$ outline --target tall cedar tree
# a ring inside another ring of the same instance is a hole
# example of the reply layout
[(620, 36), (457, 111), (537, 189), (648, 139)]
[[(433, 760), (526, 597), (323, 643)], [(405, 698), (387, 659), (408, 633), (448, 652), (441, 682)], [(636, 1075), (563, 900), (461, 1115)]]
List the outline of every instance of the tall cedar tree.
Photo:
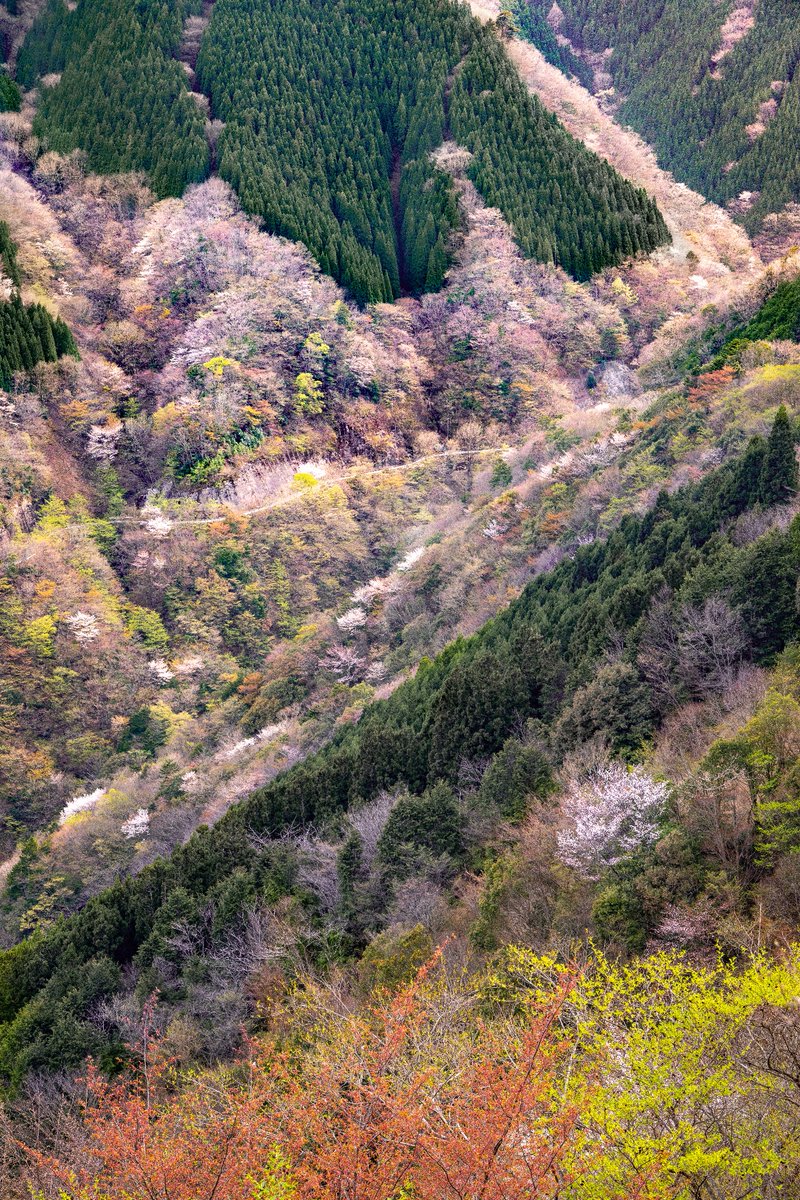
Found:
[(798, 480), (798, 468), (793, 427), (786, 409), (782, 404), (777, 413), (767, 444), (761, 476), (761, 498), (763, 503), (767, 505), (786, 503), (796, 495)]

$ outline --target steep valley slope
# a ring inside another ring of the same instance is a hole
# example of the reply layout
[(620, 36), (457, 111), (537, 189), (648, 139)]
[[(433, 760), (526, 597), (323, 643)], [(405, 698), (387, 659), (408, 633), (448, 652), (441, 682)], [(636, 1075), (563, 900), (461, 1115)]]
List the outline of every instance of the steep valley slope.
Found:
[[(151, 1019), (169, 1059), (189, 1073), (237, 1053), (243, 1031), (286, 1030), (264, 1014), (330, 983), (337, 1009), (356, 1011), (364, 990), (401, 981), (442, 942), (453, 971), (501, 961), (509, 942), (534, 948), (534, 980), (598, 942), (623, 959), (681, 948), (708, 967), (718, 950), (739, 962), (768, 944), (787, 954), (800, 926), (796, 784), (799, 756), (797, 446), (800, 399), (800, 253), (759, 234), (659, 166), (655, 152), (596, 97), (520, 37), (505, 37), (499, 6), (480, 0), (460, 16), (478, 82), (486, 54), (526, 132), (555, 112), (565, 171), (582, 186), (575, 206), (521, 153), (555, 213), (590, 214), (600, 194), (615, 244), (584, 238), (562, 254), (530, 217), (496, 181), (510, 150), (483, 152), (476, 115), (496, 129), (487, 93), (458, 78), (463, 46), (439, 45), (446, 122), (424, 87), (423, 54), (405, 82), (419, 99), (418, 156), (365, 139), (363, 163), (344, 165), (321, 232), (300, 200), (322, 151), (275, 159), (293, 183), (291, 206), (263, 164), (259, 121), (225, 76), (223, 33), (191, 59), (213, 100), (187, 89), (186, 187), (162, 182), (131, 132), (123, 160), (103, 160), (116, 127), (135, 121), (123, 95), (76, 132), (66, 111), (104, 48), (101, 14), (146, 48), (155, 88), (172, 86), (181, 33), (199, 19), (190, 4), (140, 26), (124, 6), (51, 3), (39, 10), (22, 64), (20, 107), (0, 113), (0, 209), (20, 279), (4, 256), (4, 293), (38, 314), (39, 359), (11, 372), (0, 398), (0, 804), (0, 1074), (8, 1087), (8, 1195), (21, 1179), (18, 1137), (40, 1105), (52, 1123), (77, 1094), (70, 1079), (88, 1054), (108, 1068)], [(582, 817), (612, 803), (642, 807), (639, 839), (600, 840)], [(371, 202), (357, 212), (346, 192), (374, 150)], [(401, 155), (414, 210), (397, 235), (400, 174)], [(766, 1153), (762, 1178), (778, 1196), (788, 1179)], [(47, 352), (41, 339), (58, 318), (73, 339)], [(637, 247), (630, 230), (657, 216), (665, 230)], [(241, 8), (219, 1), (218, 29), (236, 32)], [(225, 169), (215, 151), (223, 105), (231, 148)], [(446, 104), (460, 85), (461, 135)]]

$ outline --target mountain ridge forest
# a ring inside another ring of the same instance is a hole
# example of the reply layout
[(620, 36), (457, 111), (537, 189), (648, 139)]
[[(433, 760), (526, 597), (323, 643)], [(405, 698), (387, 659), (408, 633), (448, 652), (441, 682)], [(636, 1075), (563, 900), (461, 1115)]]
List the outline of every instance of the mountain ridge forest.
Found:
[(756, 232), (766, 216), (800, 200), (800, 167), (797, 157), (799, 107), (797, 68), (800, 46), (795, 6), (788, 0), (744, 0), (721, 5), (678, 0), (620, 5), (601, 0), (569, 0), (557, 5), (527, 1), (523, 6), (535, 42), (543, 21), (577, 49), (599, 57), (595, 79), (602, 90), (612, 83), (614, 109), (654, 147), (667, 168), (718, 203), (730, 205), (751, 232)]
[(800, 997), (800, 261), (792, 136), (796, 19), (780, 0), (721, 5), (495, 2), (283, 3), (15, 0), (0, 8), (0, 890), (0, 1193), (11, 1200), (611, 1200), (782, 1200), (799, 1190), (797, 1002)]
[[(210, 159), (203, 132), (203, 103), (219, 127), (214, 145), (220, 175), (234, 185), (246, 210), (263, 217), (269, 230), (307, 243), (321, 265), (358, 300), (393, 300), (403, 291), (437, 290), (447, 263), (447, 243), (457, 215), (451, 188), (428, 159), (450, 125), (454, 137), (476, 155), (471, 172), (481, 192), (511, 220), (524, 251), (540, 261), (556, 261), (580, 279), (632, 253), (651, 250), (668, 235), (655, 206), (567, 135), (524, 90), (492, 31), (479, 25), (464, 6), (436, 0), (427, 5), (332, 5), (329, 14), (265, 3), (255, 10), (228, 0), (216, 2), (191, 72), (198, 89), (193, 103), (175, 52), (187, 11), (152, 9), (141, 22), (126, 6), (80, 3), (71, 13), (60, 0), (51, 0), (21, 47), (17, 74), (28, 86), (58, 70), (59, 81), (45, 91), (34, 129), (55, 151), (86, 150), (94, 170), (147, 169), (158, 195), (175, 194), (207, 175)], [(115, 86), (121, 63), (141, 76)], [(263, 56), (273, 60), (280, 45), (280, 68), (264, 74)], [(353, 46), (349, 60), (340, 56), (341, 37)], [(149, 96), (146, 107), (125, 98)]]

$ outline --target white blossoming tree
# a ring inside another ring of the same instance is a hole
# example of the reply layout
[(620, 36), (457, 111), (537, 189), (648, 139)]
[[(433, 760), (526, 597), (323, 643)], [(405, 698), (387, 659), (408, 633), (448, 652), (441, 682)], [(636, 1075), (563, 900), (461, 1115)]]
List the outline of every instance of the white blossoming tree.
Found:
[(107, 465), (111, 463), (117, 454), (117, 446), (123, 427), (121, 421), (113, 424), (102, 425), (97, 424), (91, 425), (87, 438), (86, 451), (89, 456)]
[(407, 572), (422, 558), (425, 553), (425, 547), (420, 547), (407, 553), (403, 559), (397, 565), (397, 571), (403, 573)]
[(159, 658), (153, 660), (148, 663), (149, 670), (154, 679), (162, 684), (166, 684), (170, 682), (175, 678), (175, 674), (169, 667), (165, 659)]
[(65, 617), (65, 621), (76, 641), (84, 643), (95, 640), (100, 636), (100, 630), (97, 618), (92, 614), (80, 610)]
[(139, 808), (121, 825), (121, 832), (125, 838), (139, 840), (146, 836), (149, 830), (150, 818), (148, 811), (143, 808)]
[(569, 781), (562, 809), (566, 824), (558, 835), (558, 854), (561, 861), (588, 879), (597, 879), (606, 870), (618, 864), (623, 857), (656, 841), (666, 805), (668, 789), (666, 784), (655, 780), (640, 766), (629, 769), (621, 763), (610, 763), (595, 768), (587, 778)]
[(337, 680), (348, 685), (354, 684), (363, 679), (366, 668), (366, 661), (354, 648), (343, 646), (332, 646), (320, 662), (324, 669), (331, 672)]
[(59, 824), (63, 825), (72, 817), (82, 812), (93, 809), (106, 794), (106, 789), (100, 787), (91, 792), (74, 797), (64, 806), (59, 815)]
[(344, 634), (350, 634), (354, 632), (365, 625), (367, 621), (367, 613), (362, 607), (353, 607), (341, 616), (337, 618), (337, 624)]

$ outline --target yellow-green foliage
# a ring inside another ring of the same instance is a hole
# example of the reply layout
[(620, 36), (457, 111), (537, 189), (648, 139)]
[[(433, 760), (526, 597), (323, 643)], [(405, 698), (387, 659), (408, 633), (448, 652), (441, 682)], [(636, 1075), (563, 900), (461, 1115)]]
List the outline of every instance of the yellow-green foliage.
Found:
[(55, 531), (71, 526), (82, 525), (91, 538), (102, 548), (111, 544), (116, 534), (114, 526), (110, 522), (90, 516), (85, 498), (79, 495), (72, 498), (68, 504), (56, 497), (50, 497), (42, 506), (39, 512), (35, 530), (36, 537), (49, 536)]
[(792, 364), (768, 364), (758, 371), (755, 378), (755, 382), (764, 382), (768, 383), (781, 382), (796, 382), (800, 385), (800, 365)]
[(292, 488), (299, 491), (307, 490), (317, 486), (318, 481), (314, 475), (309, 472), (300, 471), (295, 473), (292, 480)]
[(37, 525), (38, 531), (45, 532), (67, 526), (74, 517), (74, 512), (70, 512), (66, 504), (55, 496), (48, 499), (42, 506), (38, 514)]
[(45, 657), (52, 657), (54, 650), (57, 621), (55, 617), (49, 614), (28, 621), (25, 627), (25, 640), (38, 656)]
[(783, 1086), (763, 1065), (742, 1066), (740, 1040), (763, 1005), (783, 1010), (800, 998), (800, 953), (796, 952), (785, 962), (756, 958), (742, 971), (724, 963), (713, 968), (695, 967), (680, 956), (664, 953), (620, 967), (599, 956), (578, 990), (578, 1038), (583, 1065), (572, 1086), (582, 1095), (589, 1140), (603, 1149), (593, 1177), (574, 1192), (575, 1196), (611, 1196), (633, 1166), (663, 1182), (664, 1193), (690, 1199), (701, 1180), (715, 1179), (719, 1195), (740, 1195), (739, 1186), (746, 1182), (757, 1195), (758, 1181), (777, 1170), (790, 1143), (796, 1154), (796, 1133), (782, 1126), (779, 1111), (768, 1098)]
[(324, 407), (324, 395), (321, 383), (308, 372), (300, 372), (295, 379), (294, 402), (296, 411), (310, 415), (316, 415), (322, 412)]
[(330, 346), (325, 342), (320, 333), (316, 332), (309, 333), (304, 342), (305, 349), (314, 354), (324, 357), (330, 353)]
[(167, 632), (159, 615), (154, 610), (134, 605), (127, 605), (125, 615), (125, 629), (129, 636), (139, 638), (147, 649), (163, 651), (167, 648), (169, 640)]
[(222, 377), (226, 368), (235, 365), (234, 360), (221, 356), (216, 356), (203, 363), (203, 367), (213, 376), (218, 379)]
[(638, 301), (638, 296), (634, 289), (625, 281), (620, 277), (616, 277), (611, 286), (611, 291), (613, 295), (626, 305), (635, 305)]
[[(762, 1195), (762, 1181), (778, 1179), (785, 1163), (798, 1161), (800, 1142), (784, 1080), (758, 1052), (756, 1031), (771, 1019), (779, 1025), (800, 1000), (800, 946), (782, 959), (757, 956), (742, 967), (722, 962), (714, 966), (695, 966), (680, 954), (661, 953), (625, 964), (613, 963), (596, 951), (574, 987), (563, 1018), (565, 1037), (573, 1044), (562, 1092), (580, 1111), (583, 1133), (572, 1159), (576, 1177), (564, 1195), (572, 1200), (603, 1200), (624, 1195), (633, 1175), (649, 1181), (649, 1189), (636, 1194), (685, 1200), (700, 1196), (741, 1197)], [(569, 972), (562, 962), (518, 946), (506, 946), (497, 956), (478, 989), (485, 1006), (516, 1012), (538, 1009)]]
[(769, 363), (753, 372), (743, 387), (733, 394), (733, 399), (739, 398), (742, 404), (752, 406), (761, 411), (767, 411), (783, 403), (794, 407), (800, 397), (800, 365)]
[(173, 738), (191, 719), (191, 715), (186, 711), (174, 712), (164, 701), (158, 701), (150, 704), (150, 712), (153, 718), (166, 722), (166, 739), (169, 743)]
[(268, 1156), (264, 1168), (263, 1178), (255, 1182), (252, 1194), (252, 1200), (294, 1200), (297, 1194), (297, 1188), (291, 1173), (291, 1164), (279, 1148), (275, 1147)]

